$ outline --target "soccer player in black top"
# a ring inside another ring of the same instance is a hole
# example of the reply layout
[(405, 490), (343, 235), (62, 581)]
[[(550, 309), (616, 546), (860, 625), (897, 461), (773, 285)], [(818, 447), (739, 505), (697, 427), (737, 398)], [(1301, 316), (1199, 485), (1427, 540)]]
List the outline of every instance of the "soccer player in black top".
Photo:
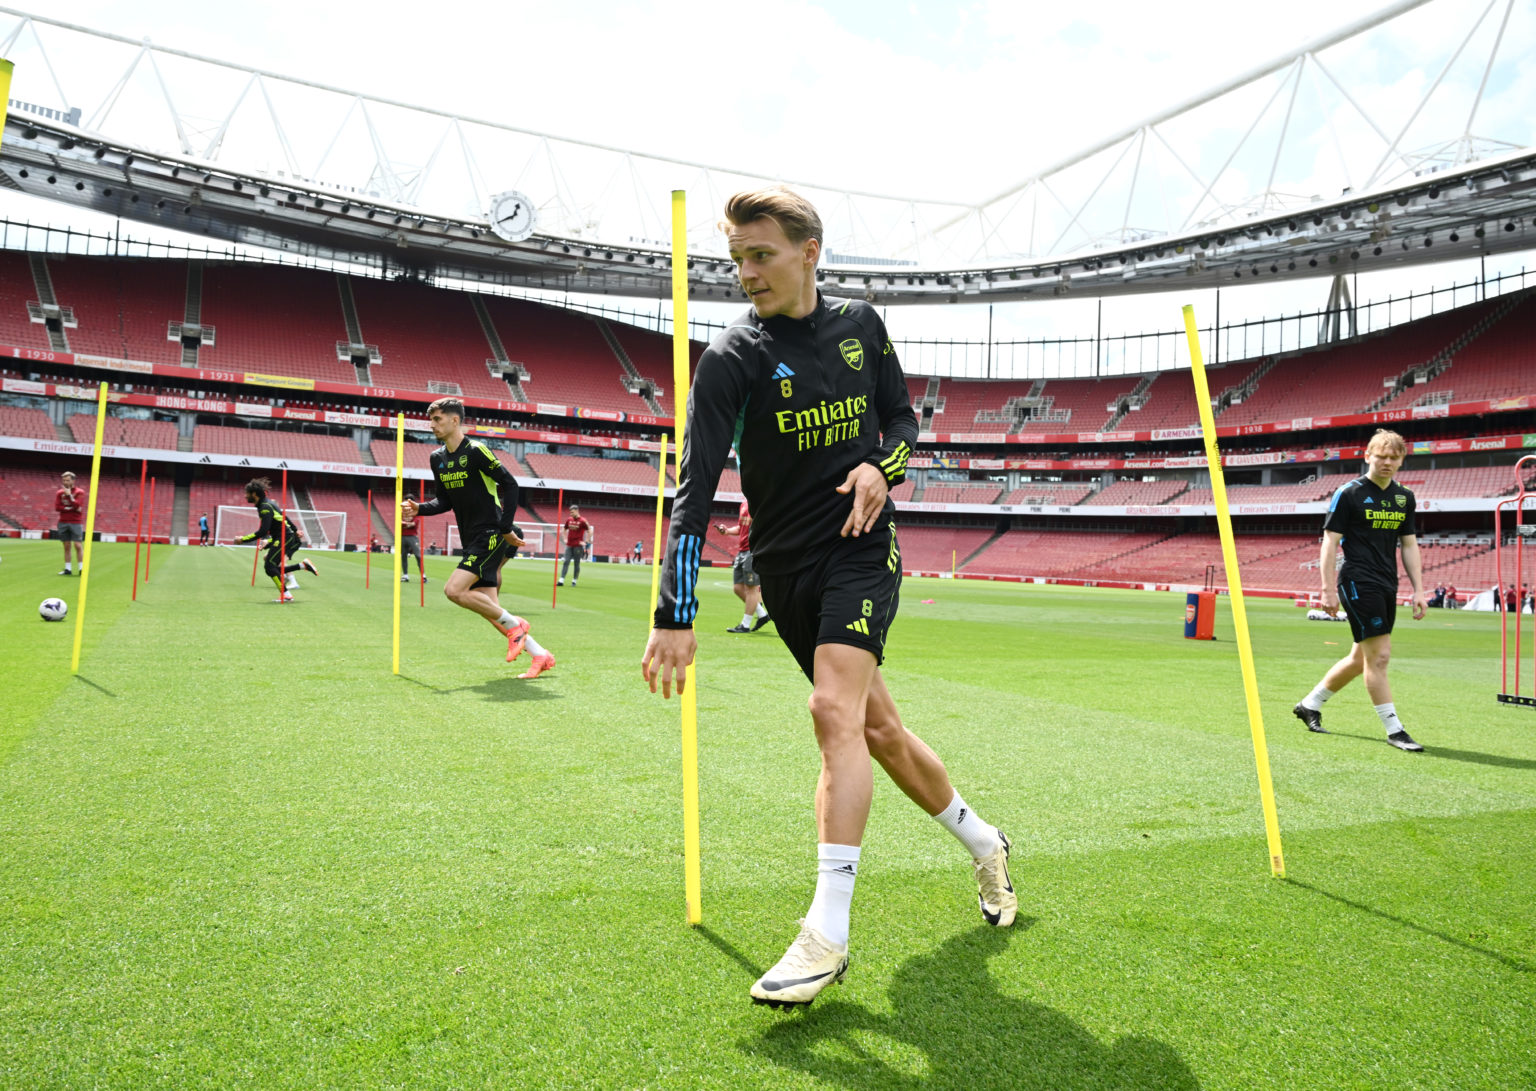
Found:
[(435, 496), (422, 505), (411, 499), (402, 500), (402, 512), (406, 517), (431, 516), (452, 510), (458, 523), (464, 555), (444, 586), (444, 593), (452, 602), (483, 617), (508, 638), (507, 663), (516, 660), (526, 645), (533, 657), (532, 667), (522, 677), (531, 678), (554, 666), (554, 657), (530, 637), (528, 622), (504, 609), (498, 601), (501, 567), (524, 543), (513, 526), (519, 493), (515, 478), (487, 446), (464, 435), (462, 402), (454, 398), (439, 398), (428, 407), (432, 434), (444, 444), (429, 455), (435, 486)]
[(901, 570), (889, 488), (901, 482), (918, 429), (897, 357), (876, 311), (865, 303), (824, 298), (815, 285), (823, 232), (816, 210), (797, 194), (777, 188), (738, 194), (725, 204), (729, 251), (753, 308), (715, 339), (698, 363), (689, 398), (678, 494), (674, 503), (660, 594), (641, 668), (648, 685), (669, 697), (674, 677), (680, 693), (695, 652), (696, 582), (712, 496), (734, 438), (739, 455), (742, 489), (751, 505), (754, 564), (777, 631), (814, 687), (809, 704), (822, 761), (815, 802), (819, 846), (816, 892), (799, 934), (786, 953), (750, 990), (754, 1001), (776, 1005), (804, 1003), (847, 973), (849, 909), (872, 791), (871, 756), (906, 794), (965, 844), (974, 861), (983, 918), (992, 925), (1011, 925), (1018, 904), (1007, 874), (1008, 841), (963, 803), (935, 752), (905, 728), (878, 668), (898, 600)]
[[(1393, 480), (1407, 453), (1406, 442), (1398, 433), (1378, 429), (1366, 448), (1367, 473), (1341, 487), (1334, 495), (1325, 523), (1320, 565), (1324, 608), (1335, 614), (1342, 603), (1354, 640), (1351, 652), (1332, 667), (1319, 684), (1292, 711), (1314, 732), (1326, 733), (1321, 722), (1321, 706), (1341, 688), (1363, 673), (1367, 691), (1392, 745), (1404, 751), (1419, 752), (1423, 749), (1407, 732), (1397, 714), (1387, 675), (1398, 585), (1397, 554), (1400, 542), (1403, 566), (1413, 587), (1412, 614), (1415, 621), (1424, 618), (1428, 602), (1423, 588), (1421, 556), (1416, 538), (1415, 494)], [(1335, 575), (1336, 555), (1342, 543), (1344, 562)]]
[(304, 544), (298, 525), (288, 520), (278, 505), (268, 497), (273, 485), (268, 478), (256, 478), (246, 485), (246, 499), (255, 506), (260, 520), (258, 528), (251, 533), (234, 539), (235, 543), (241, 544), (260, 539), (266, 542), (264, 572), (277, 586), (280, 601), (292, 601), (292, 597), (286, 588), (286, 574), (302, 569), (317, 575), (316, 565), (306, 559), (295, 564), (284, 564), (285, 557), (290, 559)]

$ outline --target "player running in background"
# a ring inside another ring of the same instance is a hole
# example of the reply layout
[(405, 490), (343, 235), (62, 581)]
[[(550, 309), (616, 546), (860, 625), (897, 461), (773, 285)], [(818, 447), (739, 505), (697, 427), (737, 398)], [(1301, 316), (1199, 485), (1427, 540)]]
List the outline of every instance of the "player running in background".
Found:
[(200, 514), (198, 523), (200, 535), (199, 546), (205, 546), (209, 545), (209, 525), (206, 512)]
[(57, 490), (55, 504), (57, 515), (56, 535), (63, 544), (64, 566), (59, 575), (70, 576), (75, 574), (71, 561), (71, 543), (74, 548), (73, 556), (76, 567), (83, 569), (83, 556), (84, 522), (87, 492), (76, 485), (76, 474), (66, 471), (61, 474), (61, 487)]
[(878, 668), (898, 601), (901, 567), (888, 489), (902, 481), (918, 428), (899, 363), (877, 312), (864, 302), (826, 299), (815, 288), (823, 228), (814, 207), (786, 189), (738, 193), (725, 205), (729, 250), (752, 308), (716, 338), (697, 365), (654, 625), (641, 662), (646, 683), (669, 696), (674, 677), (681, 692), (695, 651), (696, 584), (710, 504), (735, 435), (743, 490), (751, 505), (754, 565), (780, 637), (814, 687), (809, 704), (822, 763), (815, 800), (818, 863), (815, 893), (799, 934), (781, 960), (751, 987), (753, 1001), (777, 1005), (808, 1002), (847, 973), (850, 905), (872, 793), (871, 756), (912, 800), (962, 842), (972, 858), (983, 919), (991, 925), (1012, 925), (1018, 905), (1007, 871), (1009, 841), (961, 800), (937, 755), (905, 727)]
[(233, 541), (238, 545), (260, 539), (266, 542), (264, 572), (277, 586), (280, 601), (286, 602), (293, 601), (286, 585), (287, 574), (302, 569), (317, 575), (317, 568), (307, 558), (295, 564), (285, 564), (304, 544), (298, 525), (288, 520), (278, 505), (268, 497), (273, 485), (268, 478), (256, 478), (247, 484), (245, 492), (247, 501), (255, 505), (260, 522), (256, 530)]
[(726, 631), (734, 633), (745, 633), (755, 631), (769, 622), (770, 617), (761, 600), (760, 578), (754, 570), (750, 548), (750, 529), (752, 521), (748, 503), (744, 500), (740, 505), (738, 524), (732, 528), (720, 523), (715, 524), (716, 530), (728, 536), (736, 536), (738, 540), (738, 552), (733, 564), (733, 591), (743, 603), (745, 610), (741, 622)]
[(516, 660), (526, 645), (533, 657), (533, 665), (523, 677), (533, 677), (554, 666), (554, 658), (529, 635), (529, 622), (505, 610), (499, 602), (500, 571), (512, 550), (525, 544), (513, 527), (519, 492), (516, 480), (489, 448), (464, 434), (462, 401), (452, 397), (435, 400), (428, 408), (433, 435), (444, 444), (433, 451), (429, 459), (434, 479), (435, 496), (422, 505), (408, 498), (402, 502), (402, 516), (407, 519), (454, 512), (465, 554), (444, 585), (444, 595), (457, 605), (483, 617), (507, 637), (507, 663)]
[(423, 583), (428, 582), (424, 570), (424, 565), (417, 520), (414, 515), (407, 515), (402, 512), (401, 535), (401, 582), (409, 582), (408, 570), (410, 557), (414, 555), (418, 564), (418, 572)]
[(590, 525), (580, 514), (579, 506), (573, 503), (569, 508), (569, 515), (562, 525), (566, 538), (562, 569), (556, 585), (563, 585), (566, 574), (574, 561), (575, 573), (571, 580), (571, 585), (576, 587), (582, 559), (586, 548), (591, 542), (592, 529)]
[[(1334, 495), (1325, 521), (1320, 563), (1324, 609), (1335, 614), (1342, 603), (1355, 641), (1349, 654), (1337, 662), (1312, 691), (1292, 711), (1313, 732), (1326, 733), (1321, 721), (1321, 706), (1348, 683), (1363, 674), (1366, 688), (1391, 745), (1408, 752), (1422, 752), (1398, 717), (1387, 676), (1398, 586), (1397, 555), (1400, 542), (1403, 566), (1413, 587), (1412, 618), (1418, 621), (1425, 616), (1427, 601), (1423, 587), (1421, 557), (1416, 538), (1414, 493), (1393, 480), (1407, 453), (1407, 443), (1397, 432), (1378, 429), (1366, 448), (1367, 473), (1341, 487)], [(1335, 575), (1336, 554), (1342, 543), (1344, 562)]]

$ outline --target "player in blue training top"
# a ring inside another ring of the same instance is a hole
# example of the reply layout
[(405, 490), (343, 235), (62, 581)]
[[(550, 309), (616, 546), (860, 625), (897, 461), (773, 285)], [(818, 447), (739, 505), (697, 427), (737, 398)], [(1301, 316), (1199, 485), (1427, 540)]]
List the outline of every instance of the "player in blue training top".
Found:
[[(1336, 613), (1342, 603), (1355, 641), (1349, 654), (1335, 664), (1320, 683), (1292, 711), (1313, 732), (1326, 733), (1321, 721), (1321, 706), (1346, 684), (1363, 674), (1368, 693), (1392, 746), (1413, 753), (1424, 749), (1409, 735), (1397, 714), (1387, 675), (1398, 590), (1397, 552), (1400, 542), (1403, 567), (1413, 588), (1412, 619), (1423, 619), (1427, 607), (1415, 522), (1416, 502), (1413, 492), (1393, 480), (1408, 451), (1404, 438), (1395, 432), (1378, 429), (1365, 450), (1368, 473), (1344, 485), (1335, 493), (1325, 522), (1320, 564), (1324, 609)], [(1344, 563), (1335, 576), (1336, 554), (1342, 544)]]
[(904, 793), (963, 843), (973, 860), (982, 916), (991, 925), (1009, 926), (1018, 904), (1007, 872), (1009, 841), (961, 800), (936, 753), (905, 727), (878, 668), (898, 602), (901, 567), (889, 489), (902, 481), (918, 428), (900, 366), (878, 313), (865, 302), (824, 298), (815, 285), (823, 233), (817, 210), (790, 190), (772, 188), (734, 195), (725, 205), (729, 250), (752, 308), (717, 337), (699, 361), (688, 401), (685, 441), (653, 628), (641, 665), (650, 689), (683, 690), (695, 650), (696, 586), (712, 498), (733, 440), (739, 454), (742, 488), (755, 518), (751, 530), (754, 566), (778, 633), (813, 686), (810, 708), (822, 761), (815, 808), (819, 847), (815, 893), (799, 934), (781, 960), (750, 988), (755, 1003), (805, 1004), (847, 973), (850, 905), (872, 791), (872, 756)]

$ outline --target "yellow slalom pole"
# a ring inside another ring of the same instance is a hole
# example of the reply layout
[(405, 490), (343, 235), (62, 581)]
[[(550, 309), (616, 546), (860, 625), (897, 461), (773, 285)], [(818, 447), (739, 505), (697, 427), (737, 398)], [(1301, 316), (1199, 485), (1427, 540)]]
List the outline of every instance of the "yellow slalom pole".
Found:
[(401, 577), (401, 564), (402, 558), (400, 546), (401, 520), (402, 516), (401, 507), (404, 498), (403, 487), (404, 423), (403, 413), (397, 413), (397, 450), (396, 483), (392, 554), (394, 558), (393, 608), (392, 670), (394, 675), (400, 675)]
[[(684, 801), (685, 893), (687, 921), (691, 926), (702, 923), (697, 738), (697, 659), (689, 667), (688, 683), (680, 698), (682, 725), (682, 754)], [(676, 189), (672, 193), (672, 245), (674, 434), (678, 468), (681, 475), (685, 435), (686, 406), (690, 384), (690, 368), (688, 330), (688, 293), (685, 191)]]
[(663, 512), (664, 500), (665, 476), (668, 450), (668, 436), (663, 432), (661, 439), (653, 546), (653, 562), (651, 580), (650, 604), (646, 615), (648, 628), (650, 627), (652, 615), (658, 597), (661, 566)]
[(11, 85), (14, 65), (10, 60), (0, 59), (0, 131), (3, 131), (3, 127), (8, 111), (9, 93)]
[(1267, 841), (1273, 876), (1284, 877), (1285, 869), (1251, 644), (1230, 512), (1219, 451), (1208, 383), (1192, 305), (1183, 306), (1183, 317), (1190, 348), (1193, 378), (1217, 516), (1222, 550), (1227, 577), (1258, 776)]
[(92, 569), (92, 543), (97, 502), (100, 465), (107, 405), (108, 387), (106, 382), (101, 382), (99, 390), (84, 541), (81, 561), (80, 592), (78, 601), (71, 664), (71, 673), (77, 675), (81, 650), (89, 580)]

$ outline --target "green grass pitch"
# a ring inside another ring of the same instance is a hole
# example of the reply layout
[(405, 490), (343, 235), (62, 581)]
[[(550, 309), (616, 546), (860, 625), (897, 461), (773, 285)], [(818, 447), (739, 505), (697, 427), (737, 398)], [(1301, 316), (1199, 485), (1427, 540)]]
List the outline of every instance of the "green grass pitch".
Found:
[(1270, 877), (1237, 656), (1225, 602), (1214, 643), (1184, 641), (1182, 596), (909, 579), (885, 671), (909, 725), (939, 750), (966, 799), (1012, 838), (1021, 917), (1011, 932), (982, 926), (964, 850), (879, 778), (853, 913), (852, 975), (804, 1011), (751, 1006), (746, 988), (791, 939), (813, 889), (816, 753), (804, 704), (809, 690), (772, 632), (726, 635), (739, 616), (725, 569), (701, 576), (699, 703), (705, 927), (683, 923), (678, 704), (646, 693), (640, 678), (650, 570), (589, 565), (552, 614), (548, 563), (515, 562), (504, 599), (559, 658), (553, 674), (519, 682), (494, 631), (440, 596), (448, 561), (432, 558), (426, 608), (404, 590), (402, 677), (390, 676), (390, 573), (363, 590), (362, 556), (320, 554), (293, 606), (274, 606), (271, 585), (250, 586), (249, 551), (160, 547), (137, 604), (129, 604), (132, 547), (97, 544), (80, 677), (68, 676), (73, 622), (42, 623), (35, 608), (49, 594), (77, 604), (78, 580), (59, 577), (56, 543), (0, 542), (0, 657), (7, 685), (0, 734), (0, 1080), (10, 1087), (539, 1088), (1510, 1088), (1536, 1085), (1536, 714), (1497, 705), (1497, 618), (1434, 611), (1424, 622), (1399, 621), (1393, 677), (1399, 708), (1426, 755), (1391, 750), (1359, 684), (1327, 705), (1328, 736), (1307, 734), (1288, 711), (1350, 640), (1345, 626), (1308, 623), (1290, 603), (1255, 599), (1249, 608), (1289, 878)]

